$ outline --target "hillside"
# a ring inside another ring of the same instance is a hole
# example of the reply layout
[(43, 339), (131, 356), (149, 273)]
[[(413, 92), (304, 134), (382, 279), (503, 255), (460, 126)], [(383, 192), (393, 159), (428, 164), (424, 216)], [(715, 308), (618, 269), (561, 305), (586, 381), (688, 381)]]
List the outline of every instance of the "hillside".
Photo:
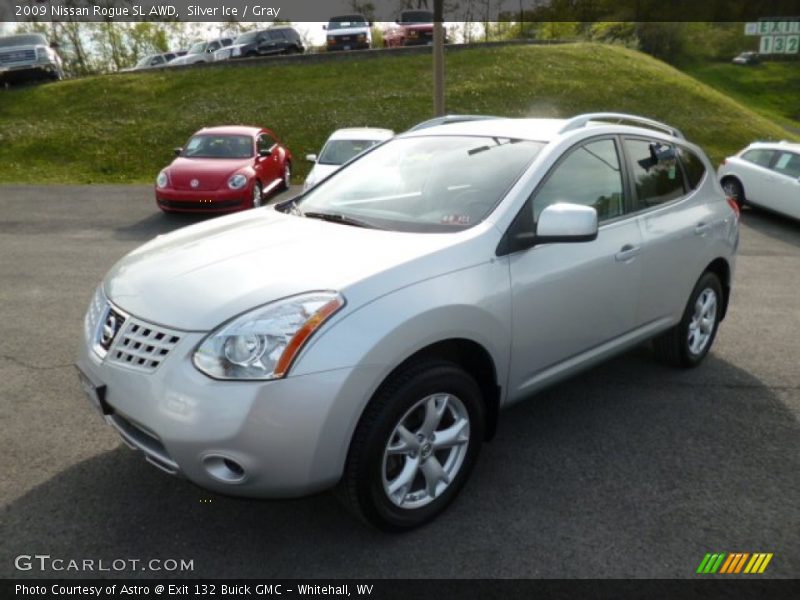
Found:
[[(96, 77), (0, 92), (0, 182), (72, 182), (77, 183), (149, 182), (172, 157), (172, 148), (183, 144), (192, 132), (203, 126), (231, 123), (262, 124), (275, 130), (295, 154), (295, 175), (299, 182), (310, 166), (301, 157), (317, 150), (332, 130), (346, 126), (382, 126), (400, 131), (431, 115), (430, 55), (413, 55), (291, 65), (217, 67)], [(557, 46), (510, 46), (447, 53), (447, 112), (494, 114), (512, 116), (566, 116), (595, 110), (639, 113), (676, 125), (718, 161), (754, 139), (779, 139), (789, 137), (784, 129), (719, 92), (651, 57), (623, 48), (591, 44)]]
[(748, 107), (794, 131), (800, 132), (800, 62), (795, 60), (783, 62), (765, 62), (759, 65), (743, 67), (727, 63), (699, 63), (683, 67), (683, 71), (737, 100)]

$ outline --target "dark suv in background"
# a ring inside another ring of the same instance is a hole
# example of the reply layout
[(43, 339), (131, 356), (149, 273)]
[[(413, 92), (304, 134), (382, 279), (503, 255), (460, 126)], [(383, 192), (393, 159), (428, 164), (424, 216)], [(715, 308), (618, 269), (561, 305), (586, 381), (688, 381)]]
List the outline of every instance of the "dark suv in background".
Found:
[(281, 54), (299, 54), (305, 51), (301, 38), (297, 31), (291, 27), (274, 27), (270, 29), (246, 32), (239, 35), (232, 46), (220, 50), (215, 53), (215, 60), (224, 60), (230, 58), (237, 58)]

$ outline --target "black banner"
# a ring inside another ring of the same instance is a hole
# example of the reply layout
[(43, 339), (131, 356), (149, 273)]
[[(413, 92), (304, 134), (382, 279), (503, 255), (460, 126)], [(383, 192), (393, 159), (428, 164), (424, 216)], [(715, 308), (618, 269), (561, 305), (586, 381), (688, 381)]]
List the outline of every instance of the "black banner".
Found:
[[(570, 21), (593, 22), (600, 21), (677, 21), (737, 22), (781, 19), (800, 20), (800, 0), (653, 0), (443, 0), (444, 21), (512, 21), (517, 22)], [(277, 21), (308, 22), (327, 21), (331, 16), (353, 14), (353, 2), (346, 0), (0, 0), (0, 21), (13, 22), (31, 21), (120, 22), (153, 21), (218, 22), (272, 22)], [(395, 21), (402, 5), (433, 11), (435, 0), (418, 0), (404, 3), (397, 0), (373, 0), (359, 3), (369, 19), (380, 22)]]
[(342, 598), (360, 598), (372, 600), (415, 599), (455, 600), (492, 599), (515, 600), (581, 599), (608, 600), (668, 598), (738, 599), (783, 599), (800, 596), (799, 580), (777, 580), (746, 578), (742, 575), (727, 578), (671, 580), (460, 580), (434, 579), (399, 580), (128, 580), (4, 580), (0, 597), (5, 599), (40, 598), (123, 598), (138, 599), (175, 598), (189, 599), (202, 598), (269, 598), (292, 599), (309, 597)]

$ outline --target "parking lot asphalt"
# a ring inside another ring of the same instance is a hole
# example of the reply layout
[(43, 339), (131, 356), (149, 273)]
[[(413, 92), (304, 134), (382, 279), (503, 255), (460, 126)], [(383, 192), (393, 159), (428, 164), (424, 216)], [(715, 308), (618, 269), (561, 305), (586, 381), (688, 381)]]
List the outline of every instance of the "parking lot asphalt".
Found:
[[(156, 470), (123, 444), (85, 399), (72, 364), (82, 333), (82, 317), (96, 284), (118, 258), (153, 236), (201, 220), (197, 217), (165, 216), (155, 208), (150, 186), (0, 186), (0, 509), (0, 577), (87, 577), (94, 573), (16, 571), (13, 558), (23, 554), (45, 554), (66, 559), (193, 559), (194, 571), (171, 574), (186, 577), (503, 577), (507, 578), (692, 577), (705, 552), (774, 552), (765, 576), (792, 577), (800, 575), (800, 423), (800, 224), (758, 210), (745, 210), (731, 307), (710, 356), (700, 368), (681, 372), (656, 363), (646, 345), (549, 390), (502, 413), (497, 438), (485, 447), (473, 476), (458, 499), (439, 519), (422, 529), (398, 536), (379, 533), (353, 520), (330, 493), (292, 501), (243, 500), (212, 494)], [(125, 570), (96, 576), (166, 576), (170, 574)]]

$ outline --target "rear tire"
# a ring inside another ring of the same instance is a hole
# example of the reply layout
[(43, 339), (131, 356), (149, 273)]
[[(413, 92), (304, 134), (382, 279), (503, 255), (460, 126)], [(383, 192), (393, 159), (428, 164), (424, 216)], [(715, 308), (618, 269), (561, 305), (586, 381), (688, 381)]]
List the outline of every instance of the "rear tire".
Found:
[(283, 173), (282, 178), (282, 183), (281, 185), (283, 190), (289, 190), (291, 183), (291, 161), (286, 161), (284, 165)]
[(420, 526), (441, 513), (455, 497), (467, 479), (477, 459), (484, 435), (484, 406), (479, 386), (472, 377), (456, 364), (442, 360), (427, 360), (412, 364), (387, 379), (370, 402), (360, 420), (352, 439), (342, 480), (337, 491), (346, 506), (359, 518), (383, 531), (404, 531)]
[(693, 368), (700, 364), (708, 353), (714, 341), (722, 314), (723, 300), (722, 285), (717, 275), (711, 272), (705, 272), (698, 281), (689, 298), (680, 323), (653, 340), (656, 357), (661, 361), (676, 367)]

